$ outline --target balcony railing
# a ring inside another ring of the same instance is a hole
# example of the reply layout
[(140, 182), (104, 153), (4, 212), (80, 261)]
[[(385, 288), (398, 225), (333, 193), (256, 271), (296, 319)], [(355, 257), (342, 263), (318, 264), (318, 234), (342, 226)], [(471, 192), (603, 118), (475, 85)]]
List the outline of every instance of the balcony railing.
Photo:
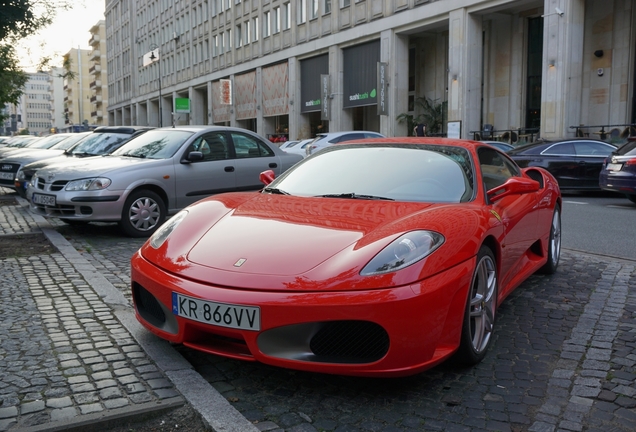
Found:
[(101, 57), (101, 53), (100, 50), (96, 49), (94, 49), (90, 54), (90, 59), (99, 59)]
[(632, 123), (630, 124), (617, 124), (595, 125), (586, 125), (570, 126), (570, 129), (574, 129), (576, 137), (589, 137), (591, 136), (603, 140), (613, 142), (621, 142), (626, 140), (631, 137), (636, 137), (636, 123)]
[(100, 95), (95, 95), (90, 98), (90, 102), (94, 103), (101, 102), (102, 102), (102, 96)]

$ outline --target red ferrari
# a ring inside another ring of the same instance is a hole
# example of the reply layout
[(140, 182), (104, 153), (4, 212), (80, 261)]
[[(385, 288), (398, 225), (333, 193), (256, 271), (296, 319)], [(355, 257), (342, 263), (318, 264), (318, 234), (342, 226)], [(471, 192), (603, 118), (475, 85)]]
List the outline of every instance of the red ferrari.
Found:
[(276, 179), (271, 171), (260, 175), (266, 186), (261, 192), (221, 194), (199, 201), (171, 218), (132, 257), (132, 288), (137, 320), (159, 337), (211, 354), (306, 371), (357, 376), (404, 376), (425, 370), (453, 356), (465, 365), (477, 364), (486, 355), (495, 327), (497, 306), (521, 283), (535, 272), (555, 273), (560, 257), (561, 197), (559, 186), (551, 174), (540, 168), (520, 169), (507, 155), (489, 145), (471, 141), (430, 138), (386, 138), (335, 145), (301, 161)]

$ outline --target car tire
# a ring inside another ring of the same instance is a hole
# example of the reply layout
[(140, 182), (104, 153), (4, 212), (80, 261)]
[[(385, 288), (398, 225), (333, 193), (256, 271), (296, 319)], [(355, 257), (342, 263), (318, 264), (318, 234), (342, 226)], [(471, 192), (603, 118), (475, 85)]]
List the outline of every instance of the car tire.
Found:
[(467, 299), (462, 326), (460, 345), (455, 357), (455, 362), (463, 366), (472, 366), (480, 362), (485, 356), (488, 349), (491, 344), (495, 321), (495, 314), (497, 306), (498, 278), (498, 271), (494, 255), (490, 248), (482, 245), (477, 256), (477, 261)]
[(131, 237), (149, 237), (164, 222), (166, 215), (166, 210), (165, 203), (157, 193), (149, 190), (139, 190), (130, 194), (126, 200), (119, 223), (120, 227), (125, 234)]
[(557, 269), (560, 257), (561, 245), (561, 213), (559, 204), (556, 204), (553, 215), (548, 243), (548, 253), (547, 262), (540, 268), (539, 272), (543, 274), (554, 274)]
[(636, 195), (627, 194), (626, 197), (627, 195), (627, 197), (631, 202), (636, 204)]

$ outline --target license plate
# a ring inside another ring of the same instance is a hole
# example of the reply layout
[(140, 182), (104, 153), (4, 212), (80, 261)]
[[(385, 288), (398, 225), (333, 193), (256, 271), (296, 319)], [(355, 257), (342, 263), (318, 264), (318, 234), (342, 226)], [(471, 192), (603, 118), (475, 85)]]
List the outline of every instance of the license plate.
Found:
[(172, 292), (172, 310), (173, 314), (196, 321), (213, 325), (237, 329), (260, 331), (260, 308), (240, 305), (221, 303), (203, 300), (186, 296)]
[(32, 197), (32, 202), (36, 204), (44, 205), (49, 206), (55, 206), (56, 204), (56, 197), (51, 195), (45, 195), (34, 193)]
[(608, 163), (607, 165), (607, 169), (611, 171), (620, 171), (622, 168), (622, 164)]
[(0, 179), (7, 180), (13, 180), (14, 178), (14, 173), (0, 172)]

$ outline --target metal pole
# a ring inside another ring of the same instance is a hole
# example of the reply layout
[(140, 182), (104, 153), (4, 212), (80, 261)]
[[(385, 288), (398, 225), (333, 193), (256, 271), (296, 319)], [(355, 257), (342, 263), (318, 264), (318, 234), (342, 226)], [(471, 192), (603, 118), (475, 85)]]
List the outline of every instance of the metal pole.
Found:
[(159, 103), (160, 127), (162, 127), (162, 95), (161, 74), (161, 53), (159, 53), (158, 63), (159, 73), (158, 77), (159, 91)]

